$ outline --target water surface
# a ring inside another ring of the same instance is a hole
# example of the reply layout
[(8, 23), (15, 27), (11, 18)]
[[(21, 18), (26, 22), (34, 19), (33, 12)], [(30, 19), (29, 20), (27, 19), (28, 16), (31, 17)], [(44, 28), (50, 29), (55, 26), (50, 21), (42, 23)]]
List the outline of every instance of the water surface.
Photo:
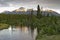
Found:
[(12, 28), (12, 26), (11, 26), (7, 29), (1, 30), (0, 33), (0, 40), (35, 40), (35, 38), (37, 34), (37, 29), (36, 28), (33, 30), (30, 29), (32, 28), (24, 27), (17, 26)]

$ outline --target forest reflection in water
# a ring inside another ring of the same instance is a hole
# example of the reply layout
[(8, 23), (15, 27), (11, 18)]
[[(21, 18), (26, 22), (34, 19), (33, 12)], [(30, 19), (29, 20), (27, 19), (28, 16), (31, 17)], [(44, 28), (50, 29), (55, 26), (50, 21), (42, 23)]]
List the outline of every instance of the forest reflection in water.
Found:
[(0, 33), (0, 40), (35, 40), (37, 33), (37, 28), (32, 29), (29, 27), (23, 26), (25, 27), (15, 26), (11, 26), (7, 29), (1, 30)]

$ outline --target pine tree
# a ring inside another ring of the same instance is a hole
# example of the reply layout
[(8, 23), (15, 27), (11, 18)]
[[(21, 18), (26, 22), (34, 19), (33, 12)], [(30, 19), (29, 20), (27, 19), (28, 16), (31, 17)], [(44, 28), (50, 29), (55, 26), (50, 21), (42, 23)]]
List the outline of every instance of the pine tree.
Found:
[(33, 15), (33, 8), (31, 11), (31, 19)]
[(37, 7), (37, 18), (41, 18), (42, 14), (41, 16), (41, 10), (39, 4)]
[(49, 17), (49, 13), (48, 12), (47, 17)]

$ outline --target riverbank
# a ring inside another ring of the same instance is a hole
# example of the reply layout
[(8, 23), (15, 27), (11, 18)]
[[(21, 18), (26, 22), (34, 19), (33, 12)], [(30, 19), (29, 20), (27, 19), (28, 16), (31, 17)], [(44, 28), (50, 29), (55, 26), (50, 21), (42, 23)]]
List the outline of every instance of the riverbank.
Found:
[(0, 30), (6, 29), (10, 26), (8, 24), (0, 23)]
[(60, 35), (52, 35), (50, 36), (44, 35), (40, 37), (40, 34), (37, 39), (38, 40), (60, 40)]

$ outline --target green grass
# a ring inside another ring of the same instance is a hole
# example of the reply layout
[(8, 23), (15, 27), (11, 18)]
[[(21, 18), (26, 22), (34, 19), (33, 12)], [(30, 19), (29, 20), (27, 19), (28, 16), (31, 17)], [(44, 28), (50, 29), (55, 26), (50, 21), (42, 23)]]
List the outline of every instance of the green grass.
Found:
[(43, 35), (45, 36), (40, 37), (42, 38), (38, 37), (37, 40), (60, 40), (60, 35), (55, 35), (47, 36)]
[(0, 23), (0, 30), (5, 29), (7, 29), (9, 27), (8, 24), (6, 24)]

